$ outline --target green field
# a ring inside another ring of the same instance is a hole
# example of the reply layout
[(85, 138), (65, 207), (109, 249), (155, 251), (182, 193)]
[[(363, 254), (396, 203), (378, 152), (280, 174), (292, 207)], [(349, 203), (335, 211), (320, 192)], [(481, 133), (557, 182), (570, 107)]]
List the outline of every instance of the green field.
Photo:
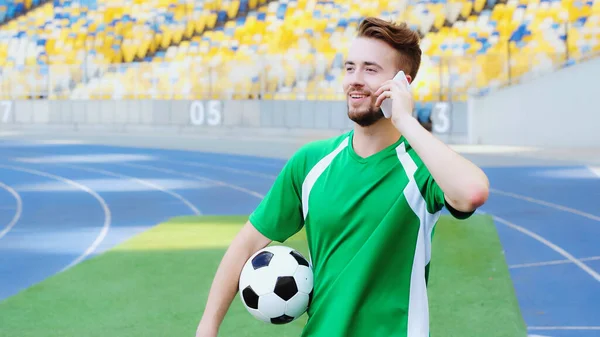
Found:
[[(196, 325), (201, 315), (212, 277), (229, 242), (245, 221), (247, 217), (232, 216), (228, 217), (181, 217), (156, 227), (95, 258), (89, 260), (64, 273), (55, 276), (23, 292), (0, 303), (0, 336), (22, 337), (35, 336), (79, 337), (108, 336), (115, 337), (194, 336)], [(493, 221), (487, 216), (475, 216), (466, 221), (457, 221), (444, 216), (438, 224), (434, 241), (430, 283), (431, 337), (501, 337), (526, 336), (526, 329), (520, 314)], [(219, 336), (287, 337), (299, 335), (307, 315), (287, 326), (275, 326), (260, 322), (248, 315), (237, 296), (226, 317)], [(304, 231), (300, 232), (285, 244), (307, 253)]]

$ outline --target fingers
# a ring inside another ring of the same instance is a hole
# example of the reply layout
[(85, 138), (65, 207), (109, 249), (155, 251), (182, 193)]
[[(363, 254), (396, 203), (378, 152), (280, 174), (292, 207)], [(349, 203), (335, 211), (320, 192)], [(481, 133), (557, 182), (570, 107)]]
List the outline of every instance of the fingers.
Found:
[(397, 88), (397, 83), (391, 80), (390, 80), (383, 82), (383, 83), (380, 87), (375, 93), (375, 95), (380, 95), (382, 92), (387, 91), (393, 90), (393, 88)]
[(378, 107), (380, 106), (384, 99), (389, 98), (391, 99), (394, 94), (398, 94), (403, 91), (400, 86), (399, 83), (392, 81), (386, 81), (374, 94), (377, 98), (375, 105)]
[[(375, 104), (375, 106), (379, 108), (383, 102), (387, 98), (391, 99), (395, 96), (398, 98), (407, 96), (405, 94), (411, 95), (411, 91), (408, 85), (405, 81), (400, 81), (388, 80), (383, 83), (380, 87), (374, 94), (377, 98)], [(414, 101), (413, 103), (413, 109), (414, 107)]]
[(376, 96), (378, 96), (382, 94), (383, 92), (391, 90), (391, 83), (385, 82), (384, 83), (374, 94)]
[(392, 98), (392, 92), (390, 91), (385, 91), (380, 94), (379, 94), (375, 103), (376, 108), (377, 107), (381, 107), (380, 106), (386, 98)]
[(404, 91), (409, 92), (409, 90), (405, 82), (389, 80), (384, 82), (380, 88), (374, 93), (375, 96), (379, 96), (382, 92), (396, 89), (399, 91)]

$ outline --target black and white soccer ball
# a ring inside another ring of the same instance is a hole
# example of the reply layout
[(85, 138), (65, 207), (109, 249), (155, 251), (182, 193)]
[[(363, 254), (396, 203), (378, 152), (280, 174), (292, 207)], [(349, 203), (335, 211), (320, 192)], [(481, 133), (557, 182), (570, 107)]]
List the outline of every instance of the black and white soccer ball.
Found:
[(239, 284), (240, 297), (247, 310), (256, 318), (262, 321), (273, 324), (287, 324), (302, 316), (308, 309), (312, 300), (313, 290), (313, 272), (308, 260), (294, 249), (284, 246), (269, 246), (260, 250), (251, 256), (245, 264), (240, 275)]

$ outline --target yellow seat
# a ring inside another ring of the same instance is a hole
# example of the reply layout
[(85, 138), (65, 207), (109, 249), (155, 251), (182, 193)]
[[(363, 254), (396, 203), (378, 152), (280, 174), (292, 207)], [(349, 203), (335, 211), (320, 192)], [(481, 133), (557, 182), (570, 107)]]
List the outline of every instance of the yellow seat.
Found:
[[(479, 13), (480, 12), (482, 11), (484, 6), (485, 6), (486, 2), (486, 0), (475, 0), (473, 6), (474, 11)], [(524, 0), (526, 1), (528, 0)]]
[[(245, 20), (236, 20), (240, 10), (240, 0), (210, 0), (202, 3), (171, 0), (135, 0), (127, 4), (114, 0), (98, 0), (98, 9), (83, 8), (77, 5), (64, 5), (60, 11), (78, 19), (53, 19), (55, 10), (52, 3), (47, 3), (0, 27), (9, 37), (23, 31), (29, 36), (45, 36), (45, 46), (18, 53), (16, 42), (0, 41), (0, 65), (5, 67), (20, 64), (33, 65), (46, 58), (51, 64), (73, 66), (82, 63), (88, 48), (97, 51), (94, 55), (87, 53), (95, 65), (124, 62), (128, 64), (164, 49), (166, 53), (153, 57), (146, 68), (137, 68), (126, 75), (118, 72), (106, 77), (124, 84), (117, 89), (121, 97), (164, 97), (178, 99), (196, 97), (206, 91), (206, 97), (232, 97), (236, 99), (258, 96), (257, 92), (266, 91), (266, 98), (326, 99), (343, 100), (343, 96), (331, 88), (338, 87), (343, 71), (339, 62), (333, 63), (337, 54), (345, 55), (352, 40), (349, 33), (359, 23), (350, 21), (360, 15), (372, 15), (405, 21), (418, 29), (424, 36), (422, 44), (424, 59), (435, 56), (444, 58), (441, 65), (431, 61), (419, 74), (416, 93), (421, 100), (436, 100), (449, 95), (445, 77), (440, 80), (440, 74), (453, 79), (453, 98), (464, 98), (469, 89), (494, 87), (507, 79), (507, 40), (525, 19), (532, 34), (511, 47), (511, 77), (525, 76), (535, 68), (564, 62), (564, 49), (550, 25), (584, 17), (589, 17), (583, 28), (569, 27), (568, 51), (571, 57), (579, 59), (598, 49), (599, 34), (593, 30), (600, 22), (600, 1), (581, 6), (581, 0), (565, 0), (550, 3), (538, 0), (520, 0), (494, 4), (488, 18), (483, 17), (487, 0), (451, 0), (443, 4), (431, 1), (405, 3), (387, 0), (337, 0), (333, 3), (302, 0), (288, 3), (283, 20), (277, 17), (281, 1), (250, 0), (248, 6), (251, 11)], [(78, 85), (87, 95), (111, 96), (100, 91), (111, 87), (106, 80), (86, 90), (84, 82)], [(218, 11), (227, 12), (223, 30), (214, 32)], [(169, 76), (154, 65), (164, 62), (177, 62)], [(213, 83), (204, 75), (209, 66), (218, 83)], [(487, 39), (486, 45), (491, 44), (484, 56), (477, 53), (485, 46), (480, 39)], [(73, 79), (82, 78), (81, 70), (68, 74)], [(38, 84), (28, 82), (26, 88), (36, 91)], [(160, 25), (160, 34), (152, 31), (156, 24)], [(136, 20), (125, 20), (126, 15)], [(258, 75), (260, 82), (252, 81)], [(32, 0), (22, 0), (30, 5)], [(175, 83), (170, 76), (177, 76)]]

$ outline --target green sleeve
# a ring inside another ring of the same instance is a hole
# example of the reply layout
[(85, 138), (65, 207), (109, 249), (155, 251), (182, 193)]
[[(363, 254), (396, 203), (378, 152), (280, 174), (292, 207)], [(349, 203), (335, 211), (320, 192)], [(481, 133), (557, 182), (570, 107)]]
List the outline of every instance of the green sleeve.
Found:
[(431, 213), (436, 213), (446, 207), (453, 217), (459, 219), (466, 219), (473, 215), (475, 211), (469, 212), (463, 212), (455, 209), (446, 201), (444, 193), (428, 170), (425, 165), (421, 165), (416, 174), (417, 176), (417, 181), (423, 181), (424, 183), (420, 186), (422, 194), (427, 204), (427, 210)]
[(304, 151), (300, 150), (293, 155), (283, 168), (268, 192), (249, 218), (250, 223), (263, 235), (271, 240), (279, 242), (283, 242), (296, 233), (304, 226), (301, 197), (301, 191), (304, 174), (305, 160)]

